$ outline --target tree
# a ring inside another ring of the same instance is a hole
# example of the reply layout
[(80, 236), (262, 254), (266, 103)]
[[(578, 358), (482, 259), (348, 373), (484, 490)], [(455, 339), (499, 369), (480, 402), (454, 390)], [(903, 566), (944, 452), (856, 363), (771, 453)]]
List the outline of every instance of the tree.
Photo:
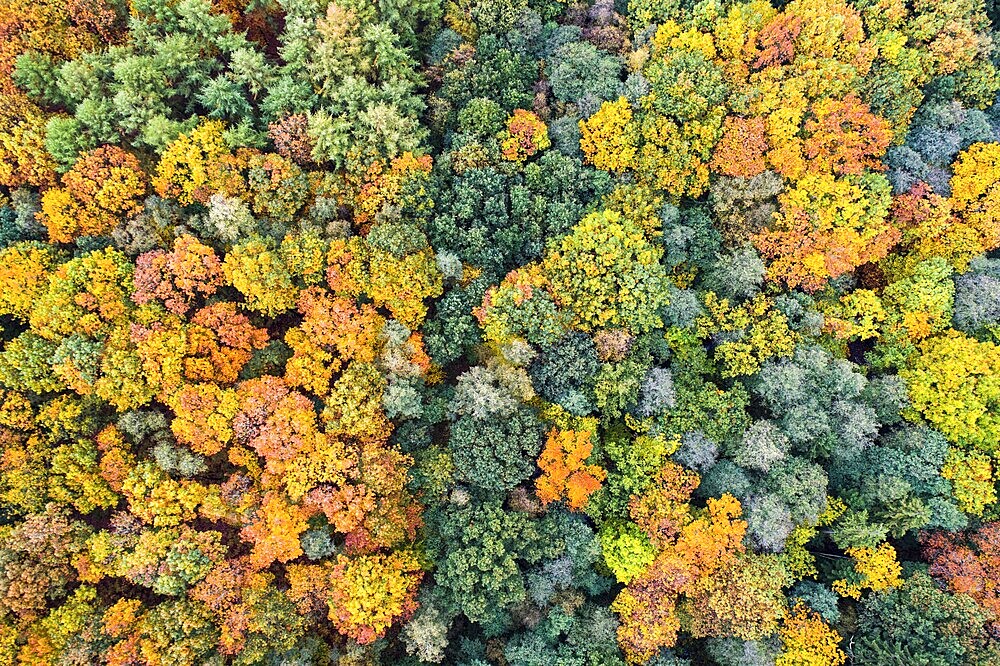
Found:
[(951, 200), (953, 208), (963, 221), (977, 231), (982, 239), (984, 249), (990, 250), (1000, 246), (1000, 236), (997, 232), (995, 212), (1000, 195), (1000, 174), (996, 166), (1000, 151), (1000, 146), (995, 143), (976, 143), (961, 153), (953, 166), (953, 175), (950, 183), (952, 192)]
[(552, 430), (549, 434), (538, 464), (543, 473), (536, 481), (536, 492), (544, 504), (565, 498), (571, 510), (583, 509), (592, 493), (598, 489), (606, 474), (605, 470), (596, 465), (584, 463), (592, 452), (591, 433), (584, 431), (579, 432)]
[(713, 170), (726, 176), (744, 178), (752, 178), (764, 172), (767, 167), (764, 157), (768, 147), (765, 119), (759, 117), (747, 119), (736, 116), (728, 116), (724, 119), (722, 136), (714, 148), (711, 166)]
[(548, 549), (552, 548), (551, 541), (547, 544), (541, 526), (525, 514), (505, 511), (496, 501), (482, 504), (471, 503), (430, 519), (429, 554), (439, 563), (433, 577), (453, 607), (474, 622), (486, 625), (500, 621), (508, 610), (526, 598), (525, 577), (522, 567), (538, 562)]
[(543, 262), (542, 267), (550, 282), (555, 299), (575, 314), (575, 324), (585, 331), (620, 326), (635, 332), (642, 332), (661, 325), (656, 310), (666, 303), (667, 276), (664, 268), (659, 262), (663, 251), (650, 243), (639, 226), (614, 211), (589, 214), (576, 225), (571, 233), (555, 244)]
[[(714, 577), (734, 563), (738, 553), (743, 551), (742, 540), (747, 524), (739, 518), (739, 502), (730, 496), (709, 500), (707, 510), (699, 515), (692, 513), (686, 501), (698, 483), (698, 476), (670, 463), (660, 471), (654, 487), (630, 502), (630, 512), (659, 551), (651, 565), (618, 595), (611, 607), (621, 618), (618, 633), (619, 643), (631, 664), (644, 662), (661, 649), (675, 644), (682, 622), (677, 604), (685, 594), (694, 605), (685, 607), (694, 623), (710, 621), (709, 609), (697, 609), (697, 600)], [(767, 623), (766, 614), (761, 619)]]
[[(952, 593), (968, 595), (983, 609), (994, 614), (1000, 606), (1000, 596), (994, 582), (996, 578), (995, 572), (1000, 552), (1000, 524), (988, 523), (973, 532), (960, 533), (955, 535), (943, 532), (921, 533), (921, 539), (924, 555), (930, 563), (929, 574), (944, 581)], [(989, 626), (996, 627), (995, 619)]]
[(245, 296), (247, 308), (273, 317), (294, 307), (300, 290), (305, 286), (318, 283), (322, 278), (325, 257), (322, 241), (316, 236), (286, 236), (279, 245), (270, 238), (255, 235), (237, 245), (227, 254), (222, 266), (226, 281)]
[(387, 555), (364, 555), (354, 558), (338, 557), (330, 572), (330, 596), (328, 601), (330, 618), (340, 632), (362, 644), (370, 643), (380, 637), (395, 621), (408, 619), (417, 608), (416, 599), (417, 589), (422, 575), (417, 560), (412, 554), (402, 551), (397, 551)]
[(124, 320), (130, 310), (129, 300), (133, 271), (131, 263), (119, 252), (111, 248), (93, 252), (60, 265), (49, 280), (48, 289), (35, 303), (29, 320), (32, 328), (47, 339), (58, 340), (77, 332), (93, 336), (108, 332), (110, 328)]
[(189, 663), (196, 659), (204, 658), (213, 653), (219, 639), (219, 633), (211, 621), (211, 614), (204, 604), (187, 600), (168, 601), (146, 609), (138, 599), (121, 598), (106, 610), (102, 618), (103, 632), (113, 643), (106, 653), (109, 664), (125, 664), (157, 655), (175, 659), (181, 663)]
[(779, 557), (771, 555), (744, 555), (737, 558), (734, 563), (724, 567), (701, 584), (700, 588), (690, 591), (681, 606), (683, 614), (691, 616), (686, 628), (694, 637), (711, 636), (734, 636), (743, 640), (759, 640), (774, 633), (785, 612), (786, 601), (782, 589), (787, 583), (787, 574)]
[(786, 317), (774, 309), (765, 296), (759, 296), (736, 307), (726, 298), (720, 298), (713, 292), (707, 292), (704, 299), (705, 315), (695, 320), (699, 337), (717, 340), (714, 351), (715, 361), (720, 367), (720, 375), (724, 378), (756, 374), (764, 362), (770, 358), (789, 357), (795, 349), (795, 337), (788, 327)]
[(801, 287), (811, 292), (818, 290), (831, 278), (835, 278), (867, 262), (876, 261), (884, 257), (899, 239), (899, 233), (889, 222), (887, 215), (890, 202), (888, 182), (882, 176), (871, 174), (838, 178), (825, 174), (803, 176), (792, 189), (779, 196), (781, 207), (771, 226), (753, 237), (754, 245), (768, 261), (768, 277), (784, 281), (790, 287)]
[(427, 313), (426, 300), (442, 295), (443, 289), (442, 277), (434, 254), (422, 237), (419, 245), (399, 255), (375, 245), (372, 240), (375, 235), (374, 230), (365, 241), (355, 237), (345, 247), (334, 245), (330, 253), (332, 258), (339, 249), (343, 258), (349, 258), (346, 266), (342, 268), (333, 262), (328, 272), (328, 284), (336, 291), (345, 291), (353, 295), (365, 294), (379, 307), (387, 309), (392, 316), (405, 326), (415, 328), (421, 324)]
[(791, 358), (768, 361), (752, 383), (752, 389), (775, 418), (775, 423), (791, 442), (792, 447), (810, 456), (824, 456), (862, 450), (873, 441), (880, 423), (879, 415), (866, 398), (867, 379), (846, 360), (837, 358), (818, 347), (798, 347)]
[(172, 198), (184, 205), (189, 205), (195, 202), (206, 202), (211, 194), (210, 187), (213, 168), (228, 152), (223, 139), (223, 123), (216, 121), (206, 121), (188, 133), (181, 134), (165, 148), (156, 169), (156, 174), (152, 181), (152, 185), (160, 196)]
[(533, 113), (517, 108), (507, 122), (506, 129), (500, 135), (500, 143), (501, 153), (505, 159), (518, 162), (523, 161), (539, 152), (548, 149), (551, 144), (545, 124)]
[[(784, 188), (784, 179), (773, 171), (764, 171), (750, 178), (743, 178), (723, 176), (713, 179), (709, 192), (709, 201), (715, 222), (726, 246), (735, 247), (749, 244), (750, 239), (771, 223), (773, 215), (778, 209), (776, 197)], [(721, 148), (716, 149), (718, 155)]]
[(546, 75), (552, 87), (552, 94), (559, 101), (565, 103), (578, 103), (586, 96), (602, 100), (610, 100), (616, 96), (620, 88), (619, 75), (622, 65), (620, 58), (598, 49), (592, 43), (585, 41), (572, 41), (557, 47), (546, 63)]
[(590, 337), (577, 331), (566, 334), (550, 345), (543, 345), (540, 353), (532, 362), (528, 369), (533, 388), (540, 397), (556, 403), (577, 415), (584, 415), (593, 409), (592, 383), (600, 368), (594, 343)]
[(952, 442), (965, 449), (991, 451), (997, 425), (992, 415), (992, 406), (997, 399), (997, 389), (994, 384), (995, 369), (1000, 361), (1000, 353), (992, 342), (980, 342), (953, 330), (942, 335), (930, 338), (918, 345), (919, 353), (908, 367), (899, 373), (907, 383), (913, 408)]
[(633, 120), (633, 112), (626, 97), (619, 97), (616, 101), (603, 103), (599, 111), (585, 121), (580, 121), (581, 136), (580, 145), (589, 163), (602, 170), (620, 173), (635, 167), (639, 141), (638, 127)]
[(43, 615), (49, 601), (61, 599), (67, 595), (69, 585), (77, 580), (77, 571), (72, 565), (74, 557), (83, 550), (83, 542), (90, 530), (85, 525), (69, 518), (68, 513), (56, 504), (48, 504), (42, 512), (29, 516), (17, 525), (5, 526), (0, 534), (0, 559), (3, 563), (4, 574), (0, 579), (0, 608), (4, 615), (13, 614), (17, 620), (29, 622)]
[(237, 442), (252, 447), (266, 462), (268, 470), (274, 473), (280, 473), (290, 461), (299, 456), (310, 452), (322, 445), (323, 434), (319, 432), (314, 403), (301, 393), (291, 390), (279, 377), (266, 376), (241, 382), (237, 388), (237, 398), (239, 409), (232, 422), (233, 434)]
[(222, 283), (221, 263), (214, 251), (189, 234), (175, 238), (172, 253), (156, 250), (141, 255), (136, 259), (135, 288), (132, 299), (141, 305), (155, 300), (161, 302), (169, 311), (184, 316), (195, 299), (212, 296)]
[(46, 225), (51, 242), (68, 243), (80, 236), (99, 236), (108, 234), (117, 223), (118, 218), (138, 213), (147, 188), (146, 177), (137, 159), (129, 153), (115, 146), (103, 146), (81, 155), (70, 170), (62, 176), (63, 187), (47, 190), (42, 198), (41, 220)]
[(939, 589), (928, 575), (916, 572), (899, 587), (871, 596), (862, 603), (858, 620), (859, 630), (855, 635), (851, 651), (855, 664), (883, 664), (887, 661), (916, 658), (927, 664), (989, 664), (997, 658), (996, 640), (989, 635), (986, 626), (990, 616), (982, 610), (967, 595), (953, 595)]
[(784, 647), (776, 662), (776, 666), (842, 666), (847, 661), (847, 655), (837, 647), (842, 639), (839, 633), (828, 626), (818, 614), (799, 602), (786, 618), (779, 632)]
[(560, 310), (549, 287), (550, 283), (539, 264), (532, 264), (508, 273), (499, 285), (489, 287), (483, 297), (481, 305), (473, 310), (487, 340), (497, 344), (505, 344), (516, 338), (522, 338), (534, 344), (552, 344), (565, 332), (570, 322), (568, 314)]
[(823, 99), (813, 104), (802, 128), (806, 136), (802, 144), (805, 157), (809, 160), (808, 167), (811, 171), (830, 172), (839, 175), (862, 175), (866, 168), (881, 170), (882, 166), (879, 160), (890, 143), (892, 136), (888, 122), (870, 112), (867, 106), (853, 93), (847, 95), (843, 100)]
[(15, 316), (22, 320), (27, 320), (34, 304), (45, 291), (48, 275), (56, 264), (57, 256), (49, 247), (37, 242), (26, 241), (9, 245), (0, 252), (0, 314)]
[(172, 396), (170, 401), (175, 414), (170, 426), (178, 441), (191, 447), (194, 452), (204, 455), (213, 455), (224, 449), (232, 441), (233, 435), (231, 423), (239, 410), (239, 402), (237, 393), (231, 389), (224, 389), (213, 383), (186, 384)]
[(504, 417), (491, 415), (482, 419), (471, 416), (462, 416), (452, 425), (449, 445), (459, 478), (483, 489), (494, 491), (509, 490), (532, 475), (534, 468), (534, 462), (542, 446), (542, 427), (531, 410), (523, 406)]
[(868, 589), (877, 592), (892, 588), (901, 584), (901, 569), (896, 559), (895, 549), (887, 542), (873, 548), (865, 546), (847, 549), (846, 553), (854, 559), (853, 571), (849, 573), (847, 578), (834, 581), (833, 588), (839, 595), (859, 599), (863, 590)]
[(303, 554), (298, 536), (307, 528), (302, 509), (289, 503), (278, 494), (268, 494), (263, 500), (258, 510), (259, 515), (254, 522), (243, 528), (240, 535), (243, 539), (253, 544), (253, 550), (249, 559), (249, 565), (255, 569), (265, 569), (275, 561), (284, 562), (297, 558)]
[[(273, 574), (257, 571), (250, 565), (246, 557), (230, 559), (216, 564), (206, 577), (188, 593), (192, 603), (198, 604), (197, 608), (188, 611), (195, 620), (206, 617), (211, 633), (209, 649), (215, 649), (223, 655), (237, 656), (241, 659), (260, 660), (273, 651), (282, 652), (295, 646), (304, 631), (304, 620), (297, 613), (294, 605), (285, 594), (277, 590), (273, 584)], [(167, 611), (170, 606), (156, 606)], [(195, 629), (199, 626), (195, 622), (191, 622)]]

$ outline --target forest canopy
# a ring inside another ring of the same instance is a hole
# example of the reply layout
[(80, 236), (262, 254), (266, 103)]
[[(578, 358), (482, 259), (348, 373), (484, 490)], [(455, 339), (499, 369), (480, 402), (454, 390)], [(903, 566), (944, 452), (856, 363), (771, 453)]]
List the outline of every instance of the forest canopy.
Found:
[(985, 0), (0, 0), (0, 666), (991, 666), (1000, 660), (1000, 4)]

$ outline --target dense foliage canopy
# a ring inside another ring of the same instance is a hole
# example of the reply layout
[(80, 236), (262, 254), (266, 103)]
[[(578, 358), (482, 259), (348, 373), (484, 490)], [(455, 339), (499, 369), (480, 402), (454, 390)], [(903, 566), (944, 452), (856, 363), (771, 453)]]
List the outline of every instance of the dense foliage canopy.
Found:
[(1000, 48), (994, 0), (22, 0), (0, 0), (0, 666), (629, 666), (986, 666), (1000, 663)]

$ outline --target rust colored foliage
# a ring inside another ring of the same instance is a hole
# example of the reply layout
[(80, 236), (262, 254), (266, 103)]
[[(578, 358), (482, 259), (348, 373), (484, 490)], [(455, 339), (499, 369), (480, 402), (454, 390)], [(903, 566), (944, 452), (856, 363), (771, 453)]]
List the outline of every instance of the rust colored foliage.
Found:
[(0, 578), (0, 610), (5, 615), (10, 612), (22, 621), (30, 621), (45, 613), (48, 599), (65, 596), (67, 586), (76, 580), (78, 574), (72, 565), (73, 557), (82, 550), (86, 528), (80, 523), (70, 520), (67, 511), (54, 504), (49, 504), (42, 513), (30, 516), (15, 526), (6, 526), (0, 529), (0, 555), (4, 562), (3, 574)]
[(265, 376), (240, 383), (237, 391), (240, 409), (233, 419), (233, 429), (236, 441), (251, 447), (266, 460), (268, 471), (279, 475), (287, 461), (314, 450), (323, 437), (318, 428), (317, 417), (313, 403), (303, 394), (290, 389), (280, 377)]
[(537, 495), (544, 505), (564, 499), (572, 510), (579, 510), (585, 507), (591, 494), (598, 489), (606, 475), (606, 470), (596, 465), (589, 465), (585, 462), (593, 449), (591, 432), (568, 430), (564, 431), (552, 430), (538, 461), (542, 474), (536, 481)]
[[(284, 27), (284, 13), (280, 6), (273, 2), (263, 2), (250, 5), (239, 0), (212, 0), (213, 11), (227, 15), (232, 22), (235, 31), (239, 33), (245, 33), (248, 39), (261, 45), (270, 56), (277, 56), (279, 47), (279, 35)], [(245, 11), (252, 7), (253, 11)]]
[(823, 99), (813, 105), (803, 127), (806, 138), (803, 144), (803, 150), (809, 161), (806, 166), (810, 171), (860, 175), (866, 169), (881, 170), (885, 168), (880, 159), (891, 142), (893, 134), (890, 123), (884, 119), (871, 113), (867, 105), (854, 94), (850, 94), (843, 99)]
[(313, 141), (307, 132), (308, 128), (308, 117), (304, 114), (291, 114), (275, 122), (270, 123), (268, 127), (268, 134), (274, 144), (278, 154), (302, 166), (312, 164)]
[(78, 26), (97, 36), (105, 43), (115, 43), (119, 41), (125, 23), (115, 10), (114, 6), (103, 0), (67, 0), (66, 9), (72, 25)]
[[(944, 581), (954, 593), (967, 594), (981, 606), (996, 616), (1000, 616), (1000, 521), (985, 524), (976, 531), (953, 534), (942, 532), (923, 533), (920, 538), (925, 556), (930, 563), (930, 574)], [(1000, 631), (1000, 619), (992, 621), (993, 631)]]
[(759, 54), (752, 67), (758, 70), (773, 66), (787, 64), (793, 61), (795, 53), (795, 41), (802, 29), (802, 18), (793, 14), (783, 13), (777, 16), (761, 29), (757, 37), (757, 42), (759, 49)]
[(136, 288), (131, 298), (139, 305), (155, 301), (161, 302), (169, 311), (179, 315), (186, 314), (195, 299), (211, 296), (222, 284), (223, 278), (220, 260), (213, 250), (189, 234), (176, 238), (172, 251), (156, 250), (140, 255), (137, 259), (134, 279)]

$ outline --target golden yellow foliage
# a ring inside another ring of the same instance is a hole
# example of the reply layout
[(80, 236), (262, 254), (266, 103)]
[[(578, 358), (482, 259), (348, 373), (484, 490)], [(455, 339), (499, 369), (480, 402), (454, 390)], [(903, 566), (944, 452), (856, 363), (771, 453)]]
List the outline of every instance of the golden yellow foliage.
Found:
[(207, 201), (211, 193), (209, 187), (213, 168), (228, 151), (223, 138), (224, 125), (218, 121), (205, 121), (189, 133), (181, 135), (166, 147), (156, 168), (156, 174), (152, 181), (153, 186), (160, 196), (172, 198), (185, 205)]
[(580, 121), (581, 137), (580, 144), (588, 162), (601, 170), (620, 173), (635, 167), (638, 145), (638, 128), (633, 122), (633, 113), (628, 101), (624, 96), (613, 102), (604, 102), (599, 111), (585, 121)]
[(883, 543), (876, 548), (864, 547), (846, 549), (846, 553), (854, 559), (852, 577), (833, 581), (832, 589), (842, 596), (860, 599), (864, 590), (879, 592), (902, 584), (901, 568), (896, 558), (896, 551), (889, 543)]
[(842, 639), (839, 633), (828, 626), (820, 616), (800, 602), (789, 613), (779, 631), (783, 649), (775, 661), (776, 666), (841, 666), (846, 663), (847, 655), (837, 647)]

